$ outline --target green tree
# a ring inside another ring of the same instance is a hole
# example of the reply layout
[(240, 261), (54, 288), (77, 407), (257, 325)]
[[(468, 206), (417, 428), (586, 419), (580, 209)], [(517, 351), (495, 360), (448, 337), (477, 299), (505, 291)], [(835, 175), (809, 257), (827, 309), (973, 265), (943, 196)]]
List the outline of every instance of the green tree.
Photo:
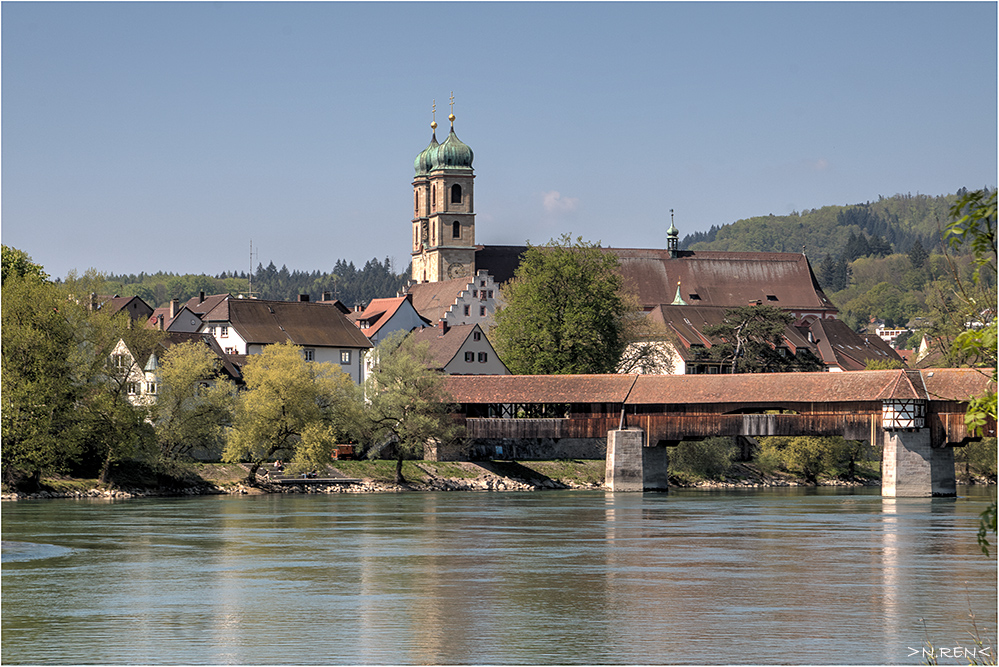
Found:
[(402, 330), (389, 335), (374, 350), (371, 371), (365, 383), (365, 395), (368, 401), (367, 416), (371, 427), (369, 440), (377, 446), (371, 449), (371, 454), (376, 454), (381, 446), (394, 444), (396, 456), (396, 483), (403, 483), (402, 462), (405, 457), (422, 458), (427, 443), (446, 445), (460, 436), (461, 430), (452, 420), (450, 407), (454, 402), (444, 386), (444, 376), (431, 369), (433, 361), (426, 343), (416, 344)]
[[(953, 221), (945, 228), (944, 239), (951, 248), (970, 247), (974, 260), (975, 268), (969, 285), (956, 278), (958, 301), (965, 307), (957, 312), (963, 313), (971, 325), (955, 337), (953, 347), (960, 355), (973, 360), (991, 374), (991, 389), (971, 400), (966, 415), (966, 424), (979, 434), (988, 420), (997, 420), (997, 329), (995, 313), (996, 295), (996, 265), (997, 255), (996, 232), (997, 206), (996, 190), (980, 190), (966, 193), (955, 202), (950, 210)], [(988, 555), (988, 533), (996, 534), (997, 505), (994, 501), (982, 514), (977, 538), (983, 552)]]
[(232, 383), (220, 373), (218, 356), (202, 341), (187, 341), (170, 347), (159, 362), (157, 400), (152, 410), (158, 445), (162, 456), (168, 459), (176, 459), (187, 456), (196, 448), (220, 454), (224, 443), (225, 429), (231, 425), (235, 401), (235, 389)]
[(793, 315), (773, 306), (755, 305), (727, 309), (723, 322), (703, 328), (704, 334), (720, 341), (711, 347), (711, 357), (731, 364), (731, 373), (747, 373), (805, 371), (822, 370), (822, 362), (804, 349), (794, 356), (784, 345), (783, 338), (785, 330), (793, 321)]
[(913, 269), (919, 269), (923, 267), (929, 256), (921, 242), (917, 239), (911, 247), (908, 253), (908, 257)]
[(496, 325), (492, 332), (498, 352), (510, 370), (516, 374), (613, 373), (626, 344), (624, 318), (628, 310), (616, 257), (600, 250), (599, 246), (564, 235), (543, 246), (529, 246), (513, 279), (503, 290), (505, 306), (496, 313)]
[(78, 434), (76, 405), (82, 393), (68, 354), (77, 344), (74, 328), (64, 312), (77, 306), (68, 302), (59, 288), (45, 278), (43, 272), (12, 270), (6, 246), (4, 252), (4, 277), (2, 285), (2, 324), (0, 328), (2, 363), (0, 398), (2, 405), (2, 460), (5, 482), (12, 482), (20, 470), (38, 481), (43, 473), (64, 471), (79, 458), (82, 450)]
[(305, 361), (300, 348), (289, 343), (266, 346), (261, 354), (250, 356), (243, 372), (247, 390), (239, 395), (232, 427), (229, 431), (222, 460), (232, 463), (246, 462), (250, 464), (246, 483), (254, 484), (257, 470), (261, 464), (277, 455), (290, 461), (292, 467), (314, 467), (327, 464), (334, 445), (351, 430), (356, 413), (357, 394), (355, 385), (339, 367), (331, 364)]
[(757, 454), (757, 462), (763, 470), (783, 469), (802, 477), (810, 484), (817, 484), (820, 476), (827, 477), (833, 476), (853, 478), (858, 474), (858, 464), (869, 459), (871, 455), (870, 446), (864, 441), (848, 441), (840, 437), (792, 436), (794, 437), (767, 437), (759, 439), (760, 448)]
[(730, 437), (716, 437), (698, 441), (683, 441), (677, 446), (670, 449), (668, 455), (668, 464), (669, 474), (689, 481), (717, 478), (728, 470), (737, 453), (737, 449)]
[(28, 276), (32, 276), (46, 282), (50, 278), (43, 270), (42, 266), (33, 262), (31, 258), (23, 251), (2, 244), (0, 248), (0, 265), (2, 269), (0, 273), (0, 281), (5, 284), (9, 278), (24, 278)]
[(143, 452), (150, 441), (144, 410), (131, 404), (128, 399), (128, 377), (134, 363), (112, 364), (112, 352), (121, 340), (140, 357), (148, 352), (159, 333), (132, 325), (126, 313), (109, 313), (94, 296), (102, 290), (101, 276), (91, 271), (79, 278), (73, 274), (62, 286), (50, 282), (39, 266), (18, 250), (4, 249), (2, 352), (3, 457), (6, 474), (22, 469), (37, 481), (42, 473), (68, 470), (71, 466), (99, 469), (101, 481), (105, 481), (112, 462)]

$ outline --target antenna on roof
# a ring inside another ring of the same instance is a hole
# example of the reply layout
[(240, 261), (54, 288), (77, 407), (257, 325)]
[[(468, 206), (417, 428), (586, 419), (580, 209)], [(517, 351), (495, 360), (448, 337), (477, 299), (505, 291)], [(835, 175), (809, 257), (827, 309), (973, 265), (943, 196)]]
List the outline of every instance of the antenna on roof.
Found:
[(249, 247), (250, 247), (249, 254), (249, 264), (248, 283), (248, 287), (247, 298), (251, 299), (255, 298), (252, 288), (252, 281), (254, 269), (253, 267), (254, 255), (253, 246), (251, 237)]

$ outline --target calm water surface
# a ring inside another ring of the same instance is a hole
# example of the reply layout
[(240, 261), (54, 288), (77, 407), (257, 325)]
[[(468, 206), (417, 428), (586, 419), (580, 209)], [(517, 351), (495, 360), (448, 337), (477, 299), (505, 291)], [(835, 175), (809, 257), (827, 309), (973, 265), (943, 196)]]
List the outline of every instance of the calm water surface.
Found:
[[(978, 515), (991, 498), (989, 490), (962, 488), (958, 499), (882, 499), (877, 491), (780, 490), (718, 493), (673, 491), (669, 495), (586, 492), (291, 495), (170, 499), (21, 501), (2, 504), (2, 660), (4, 664), (841, 664), (921, 664), (924, 642), (972, 651), (970, 610), (994, 651), (996, 621), (996, 561), (981, 554), (975, 542)], [(941, 664), (968, 664), (943, 658)]]

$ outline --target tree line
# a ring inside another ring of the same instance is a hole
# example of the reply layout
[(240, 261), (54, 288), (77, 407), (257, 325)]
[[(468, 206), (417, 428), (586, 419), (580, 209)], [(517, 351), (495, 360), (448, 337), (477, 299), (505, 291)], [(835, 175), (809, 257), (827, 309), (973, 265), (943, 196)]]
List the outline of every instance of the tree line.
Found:
[(313, 302), (327, 295), (349, 306), (368, 303), (371, 299), (394, 295), (406, 285), (410, 274), (408, 268), (402, 273), (395, 273), (389, 258), (382, 261), (372, 257), (359, 269), (351, 262), (339, 258), (330, 272), (289, 270), (285, 264), (278, 268), (272, 260), (266, 267), (260, 263), (252, 273), (228, 271), (213, 276), (204, 274), (142, 273), (105, 276), (105, 289), (120, 296), (138, 296), (154, 307), (166, 306), (172, 298), (183, 302), (203, 292), (207, 294), (232, 293), (272, 300), (293, 301), (303, 294), (307, 294)]

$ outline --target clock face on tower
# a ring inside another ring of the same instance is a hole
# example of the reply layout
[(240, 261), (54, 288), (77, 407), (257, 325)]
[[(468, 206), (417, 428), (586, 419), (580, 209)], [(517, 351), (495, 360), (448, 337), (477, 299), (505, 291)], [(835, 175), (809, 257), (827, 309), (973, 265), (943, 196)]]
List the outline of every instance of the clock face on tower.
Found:
[(464, 266), (459, 263), (454, 263), (449, 266), (448, 271), (448, 276), (451, 278), (458, 278), (464, 274)]

